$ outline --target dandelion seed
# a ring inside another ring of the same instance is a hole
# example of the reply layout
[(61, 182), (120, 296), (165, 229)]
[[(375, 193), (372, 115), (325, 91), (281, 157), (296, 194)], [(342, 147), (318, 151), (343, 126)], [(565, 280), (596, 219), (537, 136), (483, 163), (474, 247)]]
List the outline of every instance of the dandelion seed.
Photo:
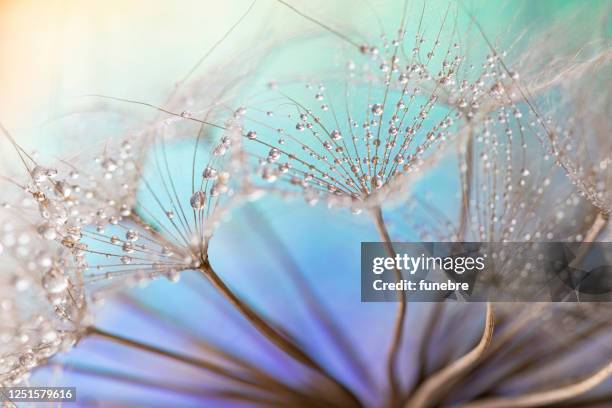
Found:
[[(401, 30), (393, 40), (397, 48), (368, 46), (363, 66), (359, 69), (354, 58), (349, 61), (350, 75), (342, 85), (329, 81), (314, 94), (315, 101), (326, 100), (324, 105), (312, 103), (301, 87), (292, 91), (280, 86), (275, 93), (286, 101), (274, 116), (258, 117), (258, 112), (274, 112), (260, 105), (243, 114), (245, 149), (261, 163), (259, 172), (263, 180), (274, 183), (273, 188), (285, 194), (300, 193), (310, 202), (323, 200), (332, 206), (373, 208), (390, 199), (399, 197), (424, 168), (436, 162), (446, 144), (457, 141), (459, 128), (479, 112), (480, 103), (490, 97), (491, 92), (502, 92), (504, 85), (492, 79), (492, 73), (501, 70), (499, 55), (491, 56), (480, 73), (463, 77), (461, 47), (453, 47), (456, 41), (444, 42), (441, 38), (446, 22), (442, 22), (438, 35), (428, 44), (418, 32), (413, 44), (416, 54), (405, 56), (398, 52), (398, 48), (412, 43)], [(283, 144), (265, 137), (271, 130), (279, 130)], [(297, 116), (300, 121), (291, 123), (291, 118)], [(318, 200), (312, 199), (315, 194), (320, 196)]]
[[(73, 258), (69, 251), (63, 249), (56, 243), (40, 237), (38, 231), (28, 224), (14, 224), (14, 215), (4, 210), (0, 215), (3, 219), (0, 240), (4, 249), (0, 254), (2, 269), (0, 276), (0, 386), (12, 386), (25, 383), (32, 369), (46, 362), (57, 353), (69, 350), (83, 335), (90, 318), (81, 277), (81, 267)], [(26, 197), (24, 203), (28, 205)]]

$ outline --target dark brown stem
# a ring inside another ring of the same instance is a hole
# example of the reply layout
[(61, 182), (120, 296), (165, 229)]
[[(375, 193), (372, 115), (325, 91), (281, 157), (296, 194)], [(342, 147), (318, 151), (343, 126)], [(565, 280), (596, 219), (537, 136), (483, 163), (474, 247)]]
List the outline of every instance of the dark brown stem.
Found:
[[(308, 407), (314, 404), (321, 407), (332, 408), (337, 407), (319, 396), (310, 396), (300, 392), (285, 384), (277, 381), (265, 374), (263, 379), (255, 379), (248, 376), (241, 375), (226, 368), (208, 361), (187, 356), (174, 352), (166, 350), (94, 327), (90, 327), (87, 331), (86, 335), (94, 335), (114, 342), (122, 345), (153, 354), (208, 371), (230, 380), (237, 382), (249, 389), (254, 390), (254, 395), (259, 394), (263, 398), (262, 392), (268, 395), (272, 395), (280, 399), (276, 400), (279, 406), (285, 405), (299, 407)], [(219, 391), (217, 397), (223, 397), (224, 391)], [(240, 397), (240, 393), (235, 393), (232, 398)], [(251, 395), (246, 392), (245, 396)]]
[(237, 367), (256, 382), (277, 396), (285, 395), (288, 401), (292, 401), (293, 405), (307, 404), (317, 402), (315, 398), (310, 397), (269, 374), (248, 361), (201, 338), (193, 333), (189, 327), (185, 327), (181, 325), (169, 316), (158, 310), (151, 309), (148, 305), (130, 296), (124, 296), (119, 298), (128, 307), (149, 317), (156, 318), (156, 323), (172, 331), (179, 331), (184, 337), (195, 345), (204, 352), (212, 354), (215, 358)]
[(258, 313), (236, 295), (225, 283), (214, 270), (207, 259), (202, 264), (200, 271), (211, 283), (249, 322), (258, 331), (281, 350), (294, 359), (318, 373), (335, 385), (344, 398), (344, 402), (350, 404), (347, 406), (356, 407), (361, 407), (362, 405), (357, 396), (343, 384), (335, 378), (324, 368), (314, 360), (299, 346), (284, 334), (274, 327)]
[[(67, 372), (109, 380), (140, 387), (146, 387), (155, 390), (164, 390), (179, 394), (189, 395), (200, 398), (221, 398), (248, 402), (253, 404), (257, 404), (269, 406), (282, 406), (283, 400), (276, 395), (272, 397), (263, 396), (256, 393), (250, 393), (246, 390), (235, 391), (223, 390), (209, 390), (205, 388), (193, 387), (189, 387), (177, 384), (173, 384), (167, 381), (157, 381), (142, 377), (103, 369), (95, 367), (76, 365), (49, 364), (41, 367), (53, 369), (59, 368), (65, 372)], [(290, 402), (286, 402), (284, 406), (292, 406)]]
[(587, 254), (592, 245), (597, 239), (600, 234), (606, 225), (608, 221), (608, 215), (599, 212), (596, 217), (593, 223), (586, 233), (574, 259), (570, 264), (571, 267), (577, 267), (582, 261)]
[(282, 239), (266, 219), (265, 214), (259, 211), (255, 205), (246, 205), (245, 210), (249, 216), (248, 221), (253, 225), (253, 229), (264, 241), (268, 241), (270, 248), (274, 248), (278, 259), (284, 270), (300, 291), (305, 304), (309, 311), (329, 334), (329, 338), (335, 343), (337, 349), (350, 365), (355, 374), (369, 387), (374, 382), (367, 367), (363, 362), (358, 352), (352, 343), (335, 320), (333, 316), (305, 278), (305, 274), (301, 269)]
[[(479, 342), (472, 350), (460, 358), (431, 376), (416, 390), (410, 399), (404, 406), (404, 408), (429, 408), (439, 406), (442, 398), (447, 395), (449, 389), (478, 363), (480, 359), (487, 349), (492, 339), (494, 327), (494, 320), (493, 309), (490, 303), (487, 303), (485, 319), (483, 332)], [(514, 405), (506, 405), (510, 407)]]
[[(403, 291), (398, 291), (398, 304), (394, 326), (392, 334), (391, 343), (388, 353), (387, 360), (387, 372), (390, 388), (390, 406), (395, 407), (400, 403), (401, 398), (397, 376), (396, 367), (398, 356), (401, 346), (405, 322), (407, 308), (405, 295)], [(395, 258), (395, 252), (392, 245), (390, 236), (385, 223), (380, 205), (372, 210), (372, 215), (377, 229), (381, 239), (385, 245), (385, 249), (389, 257)], [(395, 269), (395, 277), (397, 282), (400, 282), (402, 278), (401, 273), (398, 269)]]

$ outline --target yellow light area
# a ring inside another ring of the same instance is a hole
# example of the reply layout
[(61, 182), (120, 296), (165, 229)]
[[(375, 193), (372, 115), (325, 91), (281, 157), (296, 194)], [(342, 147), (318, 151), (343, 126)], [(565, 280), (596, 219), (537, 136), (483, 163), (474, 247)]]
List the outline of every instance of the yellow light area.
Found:
[[(240, 16), (249, 6), (251, 0), (206, 1), (92, 0), (88, 1), (72, 0), (0, 0), (0, 120), (17, 135), (23, 138), (32, 133), (32, 129), (69, 111), (72, 104), (78, 103), (80, 95), (97, 93), (155, 102), (171, 88), (174, 82), (185, 74), (204, 53)], [(223, 43), (225, 50), (231, 50), (232, 43), (240, 40), (240, 32)], [(245, 27), (258, 23), (256, 18), (245, 20)], [(224, 51), (220, 49), (213, 57), (222, 56)]]

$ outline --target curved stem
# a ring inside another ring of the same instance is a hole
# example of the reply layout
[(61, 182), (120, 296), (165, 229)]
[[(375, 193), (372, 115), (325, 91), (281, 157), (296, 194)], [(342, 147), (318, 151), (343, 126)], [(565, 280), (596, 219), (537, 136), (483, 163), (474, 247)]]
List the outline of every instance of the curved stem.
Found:
[(228, 391), (222, 390), (218, 391), (197, 387), (190, 387), (172, 383), (167, 381), (158, 381), (134, 375), (96, 367), (74, 364), (67, 365), (59, 364), (50, 364), (43, 366), (52, 369), (60, 369), (66, 372), (108, 380), (139, 387), (145, 387), (154, 390), (163, 390), (178, 394), (188, 395), (200, 398), (224, 398), (255, 403), (272, 405), (274, 403), (280, 406), (280, 401), (278, 396), (270, 397), (261, 396), (256, 393), (250, 393), (246, 390), (234, 391)]
[[(415, 393), (405, 406), (407, 408), (424, 408), (438, 406), (440, 399), (447, 395), (446, 390), (453, 385), (455, 381), (470, 370), (479, 360), (485, 352), (492, 339), (494, 326), (494, 318), (493, 309), (490, 303), (487, 303), (485, 321), (483, 333), (477, 346), (465, 355), (435, 374), (431, 377), (417, 389)], [(505, 405), (509, 407), (514, 405)]]
[[(403, 291), (398, 291), (398, 304), (394, 326), (389, 350), (387, 360), (387, 373), (390, 389), (390, 406), (397, 406), (401, 398), (400, 393), (396, 366), (401, 346), (406, 316), (407, 307), (405, 295)], [(381, 239), (385, 245), (385, 249), (389, 257), (395, 258), (395, 252), (392, 245), (390, 235), (386, 227), (383, 216), (381, 207), (379, 206), (372, 209), (372, 214), (376, 227)], [(395, 278), (398, 283), (402, 278), (400, 270), (395, 269)]]
[(596, 217), (592, 225), (587, 232), (584, 237), (583, 242), (588, 243), (595, 242), (597, 238), (607, 223), (609, 216), (600, 212), (599, 212)]
[(160, 311), (152, 309), (147, 305), (133, 297), (128, 296), (124, 296), (119, 298), (127, 307), (146, 316), (155, 318), (155, 324), (172, 331), (179, 331), (182, 336), (204, 352), (238, 369), (250, 378), (259, 383), (262, 388), (266, 387), (273, 393), (279, 396), (283, 394), (290, 400), (296, 404), (317, 401), (289, 385), (285, 384), (282, 380), (273, 376), (249, 361), (202, 338), (191, 331), (189, 327), (184, 326), (180, 324), (174, 319)]
[(550, 390), (532, 393), (514, 397), (492, 398), (467, 404), (462, 407), (466, 408), (496, 408), (513, 407), (517, 408), (538, 407), (550, 406), (580, 396), (593, 389), (612, 375), (612, 362), (609, 362), (597, 371), (592, 374), (588, 377), (578, 382)]
[(609, 216), (599, 212), (598, 213), (590, 228), (586, 232), (581, 244), (574, 259), (569, 266), (575, 267), (580, 264), (587, 254), (592, 245), (597, 239), (600, 234), (606, 225), (608, 221)]
[(274, 327), (252, 308), (238, 297), (225, 283), (213, 269), (207, 258), (202, 264), (200, 271), (221, 294), (248, 320), (250, 324), (271, 342), (288, 355), (297, 361), (317, 372), (334, 384), (344, 398), (344, 401), (350, 404), (347, 406), (361, 407), (362, 405), (360, 401), (354, 393), (338, 380), (332, 376), (329, 372), (313, 359), (300, 347), (291, 339)]
[(353, 371), (359, 378), (365, 386), (370, 387), (374, 382), (367, 366), (363, 361), (358, 351), (348, 337), (337, 323), (332, 313), (326, 308), (325, 304), (317, 294), (306, 279), (304, 273), (281, 238), (267, 220), (264, 214), (258, 210), (256, 205), (246, 205), (245, 210), (249, 216), (246, 220), (253, 225), (253, 230), (265, 241), (269, 241), (269, 247), (274, 249), (278, 259), (284, 269), (301, 293), (305, 304), (311, 314), (328, 334), (329, 339), (334, 342), (337, 350), (348, 363)]
[(257, 376), (258, 378), (253, 378), (247, 375), (242, 375), (227, 368), (208, 361), (187, 356), (171, 351), (163, 349), (95, 327), (89, 327), (86, 333), (88, 335), (94, 335), (114, 342), (122, 345), (153, 354), (208, 371), (225, 378), (239, 383), (246, 388), (254, 390), (255, 394), (263, 392), (270, 394), (276, 397), (282, 397), (286, 399), (291, 406), (307, 407), (315, 404), (318, 406), (329, 408), (334, 408), (336, 405), (331, 404), (319, 396), (313, 396), (303, 393), (280, 381), (278, 381), (262, 372), (263, 376)]

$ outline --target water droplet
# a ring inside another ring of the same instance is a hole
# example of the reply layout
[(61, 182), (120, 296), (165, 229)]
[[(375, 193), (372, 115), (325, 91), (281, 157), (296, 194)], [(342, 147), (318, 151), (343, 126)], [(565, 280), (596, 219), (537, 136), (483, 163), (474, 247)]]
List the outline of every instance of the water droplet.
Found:
[(107, 158), (102, 161), (102, 166), (107, 172), (111, 172), (111, 173), (117, 170), (117, 163), (111, 158)]
[(380, 104), (374, 104), (371, 109), (372, 113), (376, 116), (378, 116), (382, 115), (383, 111), (383, 106)]
[(126, 240), (133, 242), (137, 241), (139, 237), (139, 235), (137, 231), (132, 230), (128, 230), (125, 235)]
[(130, 242), (124, 242), (122, 246), (122, 248), (123, 252), (128, 253), (133, 253), (134, 251), (134, 245)]
[(43, 275), (42, 282), (43, 287), (51, 294), (57, 294), (62, 292), (68, 288), (68, 281), (61, 270), (55, 267), (52, 267)]
[(37, 363), (36, 364), (36, 359), (33, 353), (29, 352), (26, 352), (20, 356), (19, 359), (19, 364), (25, 368), (27, 369), (31, 369), (35, 367)]
[(213, 180), (217, 178), (218, 176), (218, 171), (215, 169), (209, 166), (207, 166), (204, 170), (202, 174), (202, 177), (205, 179), (209, 179)]
[(57, 237), (57, 233), (55, 228), (48, 224), (42, 224), (37, 229), (39, 233), (44, 239), (49, 240), (53, 240)]
[(31, 172), (31, 176), (35, 182), (40, 183), (40, 182), (44, 182), (53, 172), (57, 173), (57, 172), (38, 165), (33, 168)]
[(197, 191), (191, 196), (190, 200), (190, 204), (192, 208), (196, 210), (200, 210), (205, 206), (206, 198), (206, 194), (202, 191)]
[(277, 178), (277, 174), (275, 170), (269, 167), (265, 167), (262, 171), (262, 179), (269, 182), (275, 182)]

